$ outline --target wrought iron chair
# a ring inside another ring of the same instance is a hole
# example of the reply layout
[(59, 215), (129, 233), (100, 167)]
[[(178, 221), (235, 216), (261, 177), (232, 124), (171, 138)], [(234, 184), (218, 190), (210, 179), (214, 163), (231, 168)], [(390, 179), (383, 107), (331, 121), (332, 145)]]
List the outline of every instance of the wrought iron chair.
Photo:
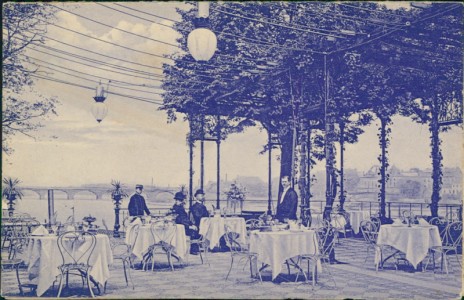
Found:
[(336, 229), (337, 233), (337, 240), (339, 241), (338, 237), (339, 233), (342, 233), (345, 239), (347, 237), (347, 233), (351, 232), (352, 237), (353, 235), (353, 231), (351, 227), (349, 214), (345, 212), (340, 212), (338, 213), (332, 213), (331, 216), (331, 222), (332, 226)]
[(96, 246), (96, 238), (94, 234), (80, 231), (69, 231), (62, 234), (58, 237), (58, 246), (62, 259), (62, 263), (59, 267), (60, 271), (60, 285), (57, 297), (60, 297), (63, 288), (64, 276), (66, 279), (66, 286), (67, 284), (69, 275), (77, 275), (86, 281), (91, 297), (95, 297), (93, 291), (90, 285), (90, 271), (92, 267), (89, 263), (92, 254)]
[(363, 220), (360, 224), (361, 231), (365, 241), (367, 242), (366, 257), (364, 263), (366, 262), (369, 256), (369, 250), (372, 249), (374, 250), (376, 256), (378, 255), (377, 259), (375, 259), (375, 265), (377, 272), (380, 264), (381, 266), (382, 259), (382, 255), (383, 255), (381, 246), (377, 244), (377, 238), (379, 229), (378, 229), (376, 224), (373, 221)]
[(20, 293), (21, 296), (25, 296), (24, 288), (25, 289), (30, 289), (31, 294), (33, 291), (34, 293), (37, 288), (37, 284), (27, 283), (22, 283), (20, 278), (19, 271), (20, 266), (23, 264), (23, 260), (19, 259), (2, 259), (0, 264), (2, 273), (8, 269), (15, 270), (18, 286)]
[(8, 259), (14, 259), (18, 253), (22, 253), (26, 249), (29, 242), (29, 238), (31, 233), (29, 225), (29, 221), (21, 219), (16, 219), (9, 234), (8, 241), (9, 239)]
[[(252, 272), (252, 266), (255, 261), (257, 263), (258, 254), (249, 251), (248, 245), (244, 245), (240, 243), (237, 239), (239, 234), (233, 233), (228, 225), (224, 225), (225, 234), (224, 235), (227, 246), (230, 248), (231, 258), (231, 264), (228, 272), (225, 279), (226, 280), (228, 279), (234, 263), (234, 259), (237, 257), (239, 258), (239, 262), (243, 260), (250, 263), (250, 272)], [(260, 281), (262, 281), (261, 273), (259, 268), (257, 268), (257, 271)]]
[[(207, 229), (205, 234), (203, 235), (200, 234), (198, 238), (190, 239), (188, 241), (188, 246), (190, 250), (192, 245), (196, 245), (198, 246), (199, 254), (201, 261), (203, 265), (205, 261), (210, 266), (209, 262), (207, 258), (207, 254), (209, 251), (210, 241), (205, 237), (209, 235), (208, 234), (211, 222), (209, 220), (208, 225), (208, 229)], [(203, 257), (202, 252), (203, 254), (204, 252), (204, 260)]]
[[(323, 221), (323, 226), (315, 230), (315, 237), (313, 241), (314, 245), (314, 249), (318, 249), (316, 253), (300, 255), (298, 258), (297, 262), (298, 266), (302, 261), (306, 260), (308, 264), (307, 265), (307, 273), (309, 274), (310, 261), (312, 265), (312, 284), (314, 288), (316, 282), (317, 276), (317, 269), (318, 261), (326, 265), (324, 267), (334, 283), (335, 287), (336, 285), (335, 280), (330, 271), (330, 253), (333, 251), (336, 237), (338, 235), (337, 230), (333, 225), (326, 220)], [(303, 270), (304, 269), (299, 268), (299, 272), (297, 274), (295, 282), (297, 281), (300, 273), (302, 272), (307, 282), (307, 276)]]
[(376, 230), (379, 231), (382, 224), (381, 223), (381, 219), (377, 216), (373, 215), (370, 217), (370, 221), (376, 226)]
[(442, 240), (445, 238), (445, 234), (448, 223), (446, 219), (439, 217), (433, 217), (435, 218), (431, 218), (428, 223), (431, 225), (434, 225), (438, 227), (439, 233)]
[(170, 266), (172, 271), (174, 271), (174, 267), (172, 261), (173, 254), (174, 248), (172, 245), (172, 241), (176, 234), (177, 229), (176, 224), (169, 223), (162, 221), (151, 224), (151, 231), (154, 241), (154, 242), (149, 248), (147, 252), (143, 258), (143, 269), (146, 270), (151, 261), (151, 270), (154, 271), (154, 257), (157, 250), (160, 250), (167, 255), (168, 262)]
[[(459, 260), (458, 255), (459, 247), (462, 247), (462, 230), (463, 230), (461, 221), (450, 223), (446, 227), (442, 241), (442, 246), (434, 247), (430, 249), (430, 253), (432, 257), (433, 264), (433, 268), (435, 271), (435, 254), (441, 255), (441, 270), (443, 273), (443, 265), (445, 265), (446, 274), (448, 274), (449, 257), (453, 252), (461, 270), (462, 264)], [(430, 255), (424, 268), (425, 271), (430, 261)]]

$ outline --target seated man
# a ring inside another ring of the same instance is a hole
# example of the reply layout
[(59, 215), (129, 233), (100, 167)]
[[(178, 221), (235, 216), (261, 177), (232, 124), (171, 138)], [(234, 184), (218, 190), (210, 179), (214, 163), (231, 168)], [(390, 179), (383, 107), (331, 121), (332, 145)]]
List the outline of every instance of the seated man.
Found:
[(202, 189), (198, 189), (195, 193), (194, 195), (195, 199), (195, 203), (192, 206), (190, 210), (191, 215), (194, 221), (196, 227), (199, 228), (200, 224), (201, 218), (205, 217), (209, 217), (209, 213), (207, 209), (204, 204), (205, 197), (205, 193)]
[[(177, 215), (175, 220), (176, 224), (180, 224), (185, 226), (186, 235), (190, 237), (190, 239), (195, 239), (199, 238), (198, 229), (193, 223), (190, 219), (186, 211), (185, 210), (184, 205), (185, 195), (181, 192), (177, 192), (174, 197), (175, 203), (171, 209), (172, 213)], [(190, 253), (195, 255), (199, 253), (198, 245), (192, 243)]]

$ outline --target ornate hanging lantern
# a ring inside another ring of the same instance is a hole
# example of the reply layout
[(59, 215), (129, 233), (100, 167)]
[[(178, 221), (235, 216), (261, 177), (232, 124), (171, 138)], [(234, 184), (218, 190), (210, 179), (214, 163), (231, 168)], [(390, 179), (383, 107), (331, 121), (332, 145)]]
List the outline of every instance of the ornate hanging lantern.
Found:
[(106, 91), (103, 86), (100, 82), (96, 89), (96, 94), (94, 98), (95, 102), (92, 107), (92, 113), (96, 120), (100, 123), (106, 116), (108, 112), (108, 108), (106, 104), (103, 102), (106, 100), (108, 92), (108, 87), (109, 83), (108, 83)]
[(195, 25), (196, 29), (191, 32), (188, 36), (187, 41), (187, 45), (190, 53), (196, 61), (207, 61), (211, 59), (215, 52), (217, 47), (217, 39), (215, 34), (209, 29), (208, 30), (209, 24), (209, 2), (198, 2), (197, 5), (198, 9), (197, 12), (197, 16), (195, 20)]

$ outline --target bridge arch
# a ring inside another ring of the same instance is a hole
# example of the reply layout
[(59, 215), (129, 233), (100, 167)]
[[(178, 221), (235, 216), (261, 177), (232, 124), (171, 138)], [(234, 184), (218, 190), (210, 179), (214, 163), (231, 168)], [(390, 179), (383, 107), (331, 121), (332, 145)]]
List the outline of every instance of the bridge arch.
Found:
[(71, 195), (70, 199), (76, 199), (76, 195), (77, 197), (78, 195), (84, 199), (82, 200), (93, 200), (98, 199), (102, 196), (100, 194), (95, 191), (88, 189), (84, 189), (80, 190), (75, 190), (70, 193), (72, 196)]
[(43, 198), (43, 194), (38, 190), (27, 188), (22, 188), (21, 191), (23, 194), (23, 198), (28, 198), (35, 199), (37, 195), (39, 200)]

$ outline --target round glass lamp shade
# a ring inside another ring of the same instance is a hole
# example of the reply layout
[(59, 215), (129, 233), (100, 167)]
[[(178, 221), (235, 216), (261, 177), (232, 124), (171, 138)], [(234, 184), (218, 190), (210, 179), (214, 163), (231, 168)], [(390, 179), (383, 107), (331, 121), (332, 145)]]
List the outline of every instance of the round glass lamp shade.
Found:
[(188, 34), (187, 45), (190, 53), (196, 61), (208, 61), (214, 54), (216, 50), (217, 46), (217, 39), (215, 34), (210, 30), (206, 28), (197, 28)]
[(108, 108), (106, 104), (103, 102), (95, 102), (92, 107), (92, 113), (96, 120), (100, 123), (106, 116), (108, 112)]

